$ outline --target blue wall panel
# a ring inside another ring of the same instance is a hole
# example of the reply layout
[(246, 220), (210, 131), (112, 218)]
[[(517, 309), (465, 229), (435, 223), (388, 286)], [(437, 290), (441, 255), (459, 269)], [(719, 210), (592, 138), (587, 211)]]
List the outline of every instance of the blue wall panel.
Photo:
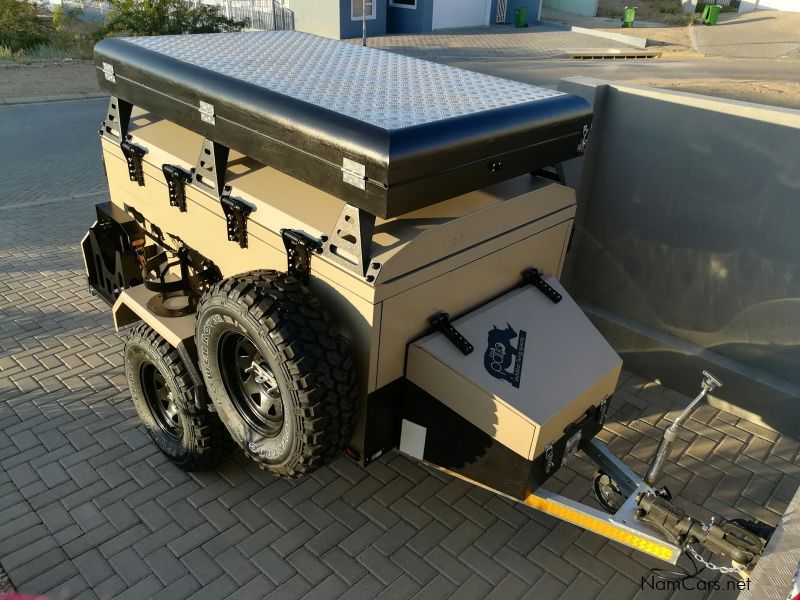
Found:
[(528, 19), (529, 23), (533, 23), (539, 20), (540, 0), (508, 0), (506, 12), (506, 22), (512, 24), (514, 23), (514, 15), (515, 9), (522, 7), (528, 7)]
[[(360, 19), (354, 20), (351, 18), (352, 10), (351, 0), (341, 0), (341, 13), (340, 17), (341, 25), (341, 39), (356, 38), (362, 36), (362, 22)], [(367, 36), (373, 36), (384, 35), (387, 31), (387, 10), (388, 0), (374, 0), (376, 11), (376, 19), (367, 19)]]
[(387, 27), (387, 32), (396, 34), (407, 33), (415, 33), (430, 32), (432, 28), (432, 16), (433, 0), (417, 0), (417, 6), (413, 9), (396, 6), (388, 6)]

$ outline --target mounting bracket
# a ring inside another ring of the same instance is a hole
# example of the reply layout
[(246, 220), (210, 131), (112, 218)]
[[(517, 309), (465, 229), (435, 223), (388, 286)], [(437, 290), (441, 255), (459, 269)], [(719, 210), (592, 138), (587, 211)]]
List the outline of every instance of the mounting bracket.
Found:
[(225, 184), (229, 152), (229, 148), (223, 145), (204, 138), (201, 150), (194, 171), (194, 181), (213, 191), (217, 197), (221, 197), (225, 190)]
[(126, 138), (128, 131), (133, 105), (112, 95), (110, 99), (106, 117), (102, 124), (100, 131), (100, 135), (118, 143), (122, 143)]
[(343, 208), (332, 234), (324, 243), (323, 250), (332, 261), (366, 278), (370, 282), (374, 280), (374, 275), (366, 275), (369, 265), (373, 231), (376, 217), (362, 209), (346, 204)]

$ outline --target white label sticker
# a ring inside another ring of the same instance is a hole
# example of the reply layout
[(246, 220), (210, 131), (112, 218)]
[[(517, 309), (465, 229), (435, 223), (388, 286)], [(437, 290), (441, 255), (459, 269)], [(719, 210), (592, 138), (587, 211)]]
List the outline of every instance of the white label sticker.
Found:
[(402, 422), (400, 446), (399, 450), (404, 453), (419, 460), (423, 459), (426, 437), (426, 428), (410, 421), (404, 419)]

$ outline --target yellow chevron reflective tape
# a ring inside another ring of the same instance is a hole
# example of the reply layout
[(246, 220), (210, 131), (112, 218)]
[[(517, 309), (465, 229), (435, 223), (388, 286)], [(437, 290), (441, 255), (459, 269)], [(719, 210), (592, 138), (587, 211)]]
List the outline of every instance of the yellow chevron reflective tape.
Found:
[(525, 504), (558, 518), (574, 524), (578, 526), (646, 553), (663, 560), (669, 561), (673, 554), (673, 549), (631, 532), (622, 527), (595, 517), (579, 512), (564, 505), (535, 495), (530, 495), (525, 499)]

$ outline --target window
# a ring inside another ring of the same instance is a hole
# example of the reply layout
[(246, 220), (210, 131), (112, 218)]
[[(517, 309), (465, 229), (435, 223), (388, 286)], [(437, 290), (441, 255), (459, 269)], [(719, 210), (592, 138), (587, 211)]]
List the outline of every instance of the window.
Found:
[(389, 0), (389, 6), (398, 7), (404, 8), (415, 9), (417, 4), (417, 0)]
[(363, 18), (367, 20), (376, 18), (375, 11), (375, 0), (351, 0), (351, 16), (352, 20), (362, 20), (362, 15), (366, 15)]

